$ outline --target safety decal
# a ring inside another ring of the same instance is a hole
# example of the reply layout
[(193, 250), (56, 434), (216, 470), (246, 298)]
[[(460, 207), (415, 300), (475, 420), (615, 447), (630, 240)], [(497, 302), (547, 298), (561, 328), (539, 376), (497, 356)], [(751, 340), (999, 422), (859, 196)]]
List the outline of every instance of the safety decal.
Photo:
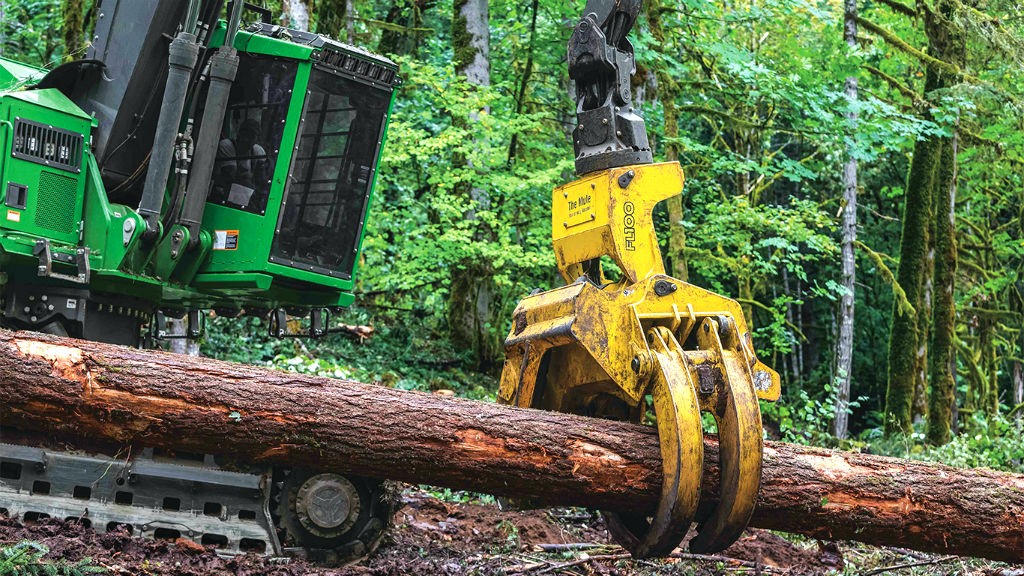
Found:
[(215, 230), (214, 235), (213, 250), (238, 250), (238, 242), (239, 230)]

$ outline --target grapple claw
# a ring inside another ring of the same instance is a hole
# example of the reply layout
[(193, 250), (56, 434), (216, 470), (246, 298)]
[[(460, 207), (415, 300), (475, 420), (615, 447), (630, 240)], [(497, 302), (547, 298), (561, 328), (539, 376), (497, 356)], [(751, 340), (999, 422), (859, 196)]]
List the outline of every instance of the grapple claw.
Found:
[[(643, 421), (646, 394), (652, 397), (657, 418), (664, 479), (656, 512), (606, 513), (611, 535), (636, 557), (667, 555), (681, 542), (697, 512), (703, 471), (703, 434), (700, 411), (712, 413), (718, 424), (720, 446), (721, 500), (698, 524), (698, 533), (689, 544), (694, 551), (711, 552), (723, 549), (740, 536), (752, 513), (760, 483), (762, 447), (759, 399), (776, 400), (780, 390), (779, 375), (757, 360), (751, 334), (737, 302), (666, 275), (654, 231), (652, 211), (655, 204), (682, 189), (682, 173), (677, 163), (617, 168), (589, 175), (553, 191), (553, 239), (558, 267), (567, 285), (529, 296), (517, 305), (508, 339), (498, 400), (506, 403), (619, 420)], [(605, 279), (600, 258), (607, 255), (622, 272), (618, 282)]]
[(704, 395), (701, 401), (702, 408), (713, 415), (717, 423), (719, 443), (720, 501), (708, 517), (699, 522), (697, 535), (689, 542), (690, 551), (701, 553), (711, 553), (721, 551), (733, 543), (746, 527), (754, 508), (761, 478), (762, 444), (761, 417), (748, 361), (736, 350), (723, 345), (723, 340), (732, 340), (735, 336), (735, 327), (729, 318), (724, 317), (717, 320), (705, 319), (698, 333), (699, 348), (710, 353), (704, 359), (705, 363), (715, 364), (724, 377), (711, 393)]
[(642, 514), (632, 515), (605, 513), (609, 531), (615, 539), (636, 558), (668, 555), (686, 535), (697, 510), (701, 488), (703, 453), (703, 437), (700, 431), (700, 414), (698, 397), (684, 358), (674, 337), (665, 328), (650, 331), (651, 351), (657, 365), (651, 392), (658, 426), (663, 472), (663, 480), (659, 503), (651, 520)]

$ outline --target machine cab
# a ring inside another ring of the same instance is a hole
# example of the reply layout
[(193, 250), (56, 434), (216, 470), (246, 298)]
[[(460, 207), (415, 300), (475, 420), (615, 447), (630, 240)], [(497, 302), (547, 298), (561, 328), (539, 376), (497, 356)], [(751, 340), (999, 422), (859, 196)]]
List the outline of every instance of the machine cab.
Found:
[(321, 36), (263, 24), (238, 33), (234, 46), (239, 50), (240, 64), (229, 98), (203, 223), (213, 240), (211, 256), (193, 281), (199, 289), (229, 293), (243, 286), (260, 286), (274, 292), (321, 286), (327, 288), (319, 305), (348, 305), (361, 239), (394, 91), (398, 83), (397, 66), (389, 60)]

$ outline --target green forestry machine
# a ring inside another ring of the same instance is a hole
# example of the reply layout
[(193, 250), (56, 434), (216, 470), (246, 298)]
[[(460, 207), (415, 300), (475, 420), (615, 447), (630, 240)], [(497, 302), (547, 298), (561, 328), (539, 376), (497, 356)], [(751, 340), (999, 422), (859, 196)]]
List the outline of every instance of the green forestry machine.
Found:
[[(400, 82), (397, 66), (389, 60), (326, 37), (273, 25), (267, 12), (237, 0), (101, 0), (95, 30), (86, 57), (47, 71), (0, 59), (0, 326), (141, 347), (165, 337), (165, 317), (188, 317), (187, 337), (199, 337), (203, 309), (230, 317), (248, 313), (268, 317), (272, 336), (289, 336), (289, 316), (308, 316), (308, 337), (330, 332), (331, 312), (350, 304), (364, 224), (395, 90)], [(189, 538), (230, 553), (250, 551), (299, 555), (333, 563), (366, 554), (380, 539), (391, 513), (381, 482), (326, 472), (229, 466), (207, 455), (171, 454), (152, 449), (131, 455), (60, 449), (15, 430), (4, 429), (0, 452), (0, 511), (29, 520), (47, 517), (73, 518), (101, 532), (118, 528), (155, 538)]]

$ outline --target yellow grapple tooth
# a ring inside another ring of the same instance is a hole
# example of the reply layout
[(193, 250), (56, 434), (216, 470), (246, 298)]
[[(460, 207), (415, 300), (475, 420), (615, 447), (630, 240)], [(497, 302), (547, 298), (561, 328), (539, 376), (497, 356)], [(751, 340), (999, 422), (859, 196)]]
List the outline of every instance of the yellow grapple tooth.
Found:
[(701, 489), (703, 454), (703, 436), (701, 432), (699, 402), (691, 375), (680, 352), (678, 344), (670, 332), (661, 329), (650, 332), (649, 338), (656, 367), (653, 375), (652, 398), (657, 419), (664, 480), (658, 506), (650, 520), (644, 515), (605, 514), (610, 532), (616, 540), (638, 558), (669, 555), (686, 535), (697, 510)]
[(711, 318), (705, 319), (698, 333), (699, 348), (711, 354), (704, 359), (711, 370), (717, 371), (721, 376), (709, 394), (702, 395), (701, 407), (713, 415), (717, 423), (719, 443), (720, 499), (710, 515), (699, 523), (697, 535), (689, 542), (690, 550), (699, 553), (713, 553), (725, 549), (737, 539), (746, 527), (753, 512), (760, 485), (762, 461), (762, 428), (760, 411), (752, 380), (750, 365), (745, 356), (735, 349), (730, 350), (723, 346), (721, 335), (734, 339), (736, 327), (726, 318), (722, 318), (723, 326)]

